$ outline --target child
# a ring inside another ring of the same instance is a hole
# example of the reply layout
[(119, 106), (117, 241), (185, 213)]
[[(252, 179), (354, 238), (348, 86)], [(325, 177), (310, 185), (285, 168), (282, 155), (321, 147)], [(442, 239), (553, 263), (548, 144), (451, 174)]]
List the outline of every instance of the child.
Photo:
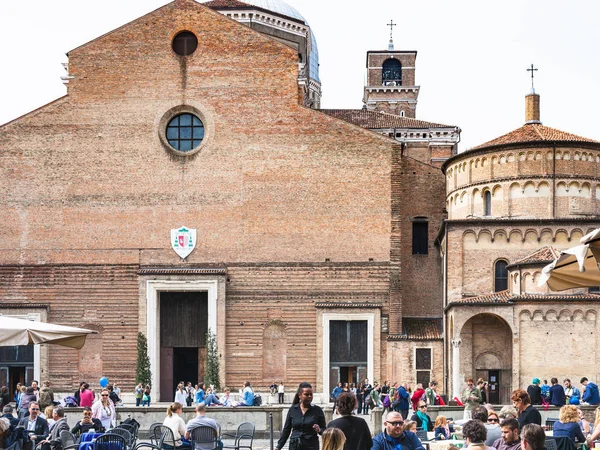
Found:
[(149, 385), (146, 385), (142, 399), (142, 406), (150, 406), (151, 398), (151, 389)]
[(417, 425), (416, 421), (406, 420), (403, 427), (403, 431), (408, 431), (412, 432), (416, 434), (417, 432)]
[(322, 437), (322, 450), (342, 450), (346, 441), (346, 438), (344, 434), (340, 429), (336, 428), (328, 428), (323, 432)]
[(446, 440), (450, 439), (450, 431), (446, 417), (440, 414), (436, 419), (435, 424), (435, 440)]

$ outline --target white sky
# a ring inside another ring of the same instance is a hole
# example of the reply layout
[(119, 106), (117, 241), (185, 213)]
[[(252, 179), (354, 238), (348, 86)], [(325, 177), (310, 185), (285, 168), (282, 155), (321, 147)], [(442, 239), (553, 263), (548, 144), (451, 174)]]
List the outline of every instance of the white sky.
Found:
[[(416, 118), (462, 127), (461, 151), (520, 127), (524, 121), (524, 97), (530, 89), (529, 66), (533, 62), (538, 69), (534, 86), (541, 97), (541, 120), (546, 125), (600, 141), (600, 128), (595, 111), (600, 102), (600, 2), (593, 0), (506, 0), (502, 1), (474, 0), (425, 0), (406, 2), (395, 0), (288, 0), (310, 23), (317, 39), (320, 56), (320, 72), (323, 89), (322, 108), (361, 108), (364, 82), (366, 50), (387, 49), (390, 19), (399, 24), (394, 31), (395, 49), (418, 50), (416, 76), (421, 89)], [(163, 0), (55, 0), (4, 1), (0, 4), (0, 123), (4, 123), (66, 94), (59, 76), (66, 74), (60, 64), (67, 61), (66, 52), (167, 3)]]

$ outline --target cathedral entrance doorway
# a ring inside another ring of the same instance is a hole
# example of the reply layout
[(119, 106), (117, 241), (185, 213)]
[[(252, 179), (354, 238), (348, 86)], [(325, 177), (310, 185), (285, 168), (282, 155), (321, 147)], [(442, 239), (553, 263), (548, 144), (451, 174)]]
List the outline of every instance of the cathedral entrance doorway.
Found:
[(480, 378), (488, 383), (487, 402), (494, 404), (510, 404), (510, 399), (512, 379), (512, 330), (505, 320), (496, 315), (483, 313), (474, 316), (467, 320), (461, 331), (461, 366), (464, 370), (465, 376), (471, 374), (476, 380)]
[(172, 291), (170, 292), (161, 292), (159, 301), (160, 317), (160, 391), (162, 395), (168, 397), (169, 393), (174, 393), (178, 383), (191, 381), (194, 385), (203, 380), (206, 351), (206, 335), (208, 328), (208, 293), (204, 291), (180, 292)]
[(339, 382), (358, 383), (368, 377), (367, 372), (368, 357), (367, 342), (368, 337), (366, 320), (331, 320), (329, 324), (330, 370), (329, 391), (331, 392)]

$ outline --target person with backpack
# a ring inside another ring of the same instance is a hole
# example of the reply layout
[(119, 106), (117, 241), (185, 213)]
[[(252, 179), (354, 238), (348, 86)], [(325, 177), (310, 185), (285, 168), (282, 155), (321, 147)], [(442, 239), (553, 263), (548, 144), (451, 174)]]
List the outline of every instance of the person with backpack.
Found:
[(409, 403), (408, 383), (403, 383), (396, 391), (393, 404), (392, 405), (393, 411), (400, 412), (400, 413), (405, 421), (408, 417)]

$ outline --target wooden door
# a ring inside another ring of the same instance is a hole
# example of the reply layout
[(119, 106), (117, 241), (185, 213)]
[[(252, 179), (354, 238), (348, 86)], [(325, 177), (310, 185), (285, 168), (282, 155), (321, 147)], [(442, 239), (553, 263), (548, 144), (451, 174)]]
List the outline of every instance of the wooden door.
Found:
[(488, 402), (492, 404), (496, 405), (500, 404), (500, 370), (489, 370), (487, 379), (488, 383), (488, 393), (489, 395)]
[(160, 387), (159, 385), (160, 392), (160, 401), (169, 401), (174, 391), (172, 393), (173, 379), (173, 347), (160, 347)]

